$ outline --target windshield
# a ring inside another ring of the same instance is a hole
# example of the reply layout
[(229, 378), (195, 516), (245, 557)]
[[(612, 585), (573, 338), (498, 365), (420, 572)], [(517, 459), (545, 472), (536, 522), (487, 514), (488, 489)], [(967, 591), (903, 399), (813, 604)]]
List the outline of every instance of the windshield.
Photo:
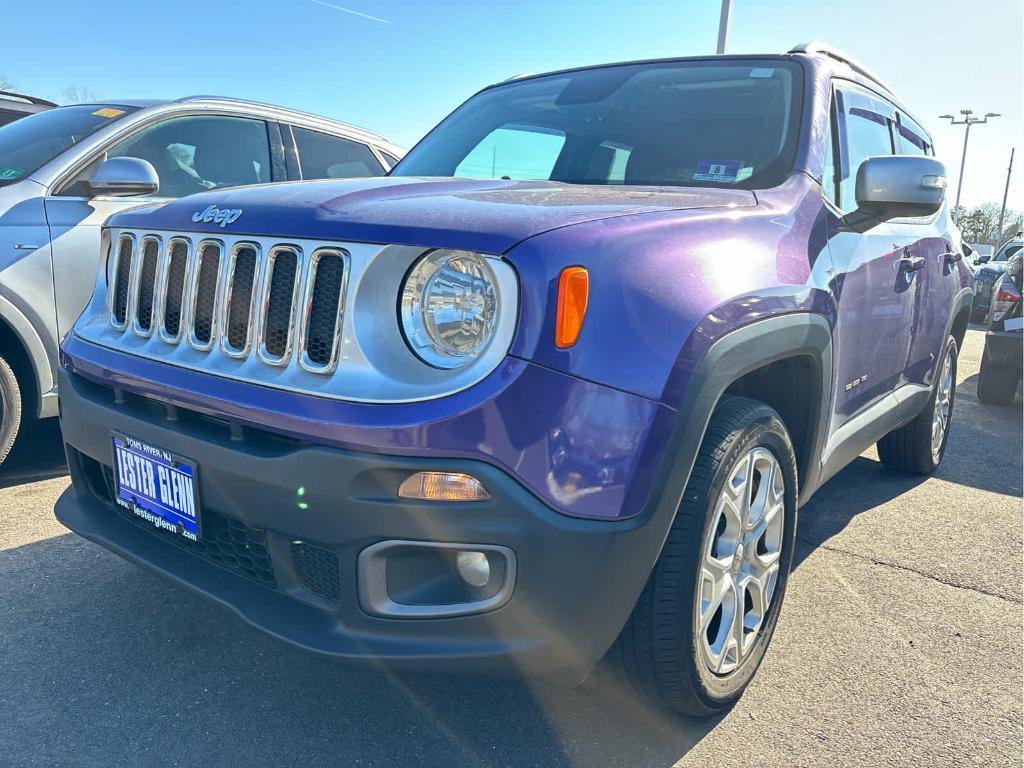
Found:
[(619, 65), (527, 79), (488, 89), (471, 98), (422, 140), (393, 170), (391, 175), (550, 180), (569, 183), (760, 188), (778, 185), (791, 169), (797, 141), (801, 76), (796, 63), (775, 60), (743, 62), (693, 61)]
[(124, 106), (108, 106), (92, 104), (63, 107), (37, 113), (0, 127), (0, 185), (13, 183), (28, 175), (63, 152), (71, 146), (134, 110)]

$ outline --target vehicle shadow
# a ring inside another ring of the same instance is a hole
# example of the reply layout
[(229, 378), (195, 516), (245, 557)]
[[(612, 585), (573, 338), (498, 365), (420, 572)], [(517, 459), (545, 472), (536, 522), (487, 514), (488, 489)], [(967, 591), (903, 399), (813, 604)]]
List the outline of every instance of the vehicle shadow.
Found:
[(0, 468), (0, 489), (66, 475), (68, 473), (58, 419), (53, 418), (26, 422), (22, 427), (14, 447)]
[(855, 460), (816, 492), (809, 503), (800, 510), (795, 567), (824, 542), (839, 534), (857, 515), (887, 503), (920, 485), (931, 477), (1019, 499), (1024, 491), (1024, 471), (1021, 409), (1019, 400), (1008, 406), (994, 406), (982, 403), (976, 397), (976, 375), (972, 375), (958, 384), (952, 424), (945, 455), (939, 468), (933, 476), (912, 475), (888, 469), (878, 460), (873, 449)]
[(0, 552), (0, 655), (4, 669), (0, 708), (5, 758), (15, 763), (138, 766), (192, 764), (200, 754), (206, 766), (270, 765), (583, 766), (672, 766), (718, 723), (690, 721), (648, 708), (605, 663), (579, 688), (537, 687), (504, 679), (396, 676), (383, 669), (336, 664), (298, 651), (260, 633), (227, 612), (165, 583), (70, 533)]

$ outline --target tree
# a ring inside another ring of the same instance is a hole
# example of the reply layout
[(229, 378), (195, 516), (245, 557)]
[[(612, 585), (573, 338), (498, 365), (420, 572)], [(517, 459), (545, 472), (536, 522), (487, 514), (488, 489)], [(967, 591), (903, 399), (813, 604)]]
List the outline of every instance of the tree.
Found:
[(90, 90), (84, 87), (75, 85), (67, 86), (62, 92), (62, 96), (67, 104), (75, 104), (92, 102), (97, 100), (97, 96)]
[(1007, 239), (1021, 230), (1024, 214), (1007, 208), (1004, 218), (1002, 232), (998, 231), (998, 225), (1001, 205), (994, 203), (987, 203), (970, 209), (961, 206), (956, 211), (955, 219), (966, 242), (976, 244), (989, 244), (997, 247)]
[(8, 78), (2, 73), (0, 73), (0, 91), (10, 91), (14, 90), (15, 86), (13, 81)]

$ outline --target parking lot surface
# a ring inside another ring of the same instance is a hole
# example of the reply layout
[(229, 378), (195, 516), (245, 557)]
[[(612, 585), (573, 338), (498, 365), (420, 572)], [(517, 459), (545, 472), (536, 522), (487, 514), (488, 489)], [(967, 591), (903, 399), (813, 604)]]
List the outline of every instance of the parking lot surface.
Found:
[(801, 512), (796, 565), (774, 642), (755, 681), (737, 707), (720, 719), (695, 723), (648, 708), (604, 665), (579, 689), (560, 689), (505, 681), (446, 678), (399, 678), (379, 670), (340, 666), (303, 654), (261, 634), (231, 615), (161, 581), (63, 529), (52, 516), (53, 502), (68, 485), (55, 424), (36, 425), (0, 473), (0, 765), (265, 766), (629, 766), (777, 765), (781, 766), (1022, 765), (1022, 432), (1020, 399), (1007, 408), (982, 405), (974, 395), (984, 336), (972, 329), (961, 353), (953, 427), (945, 460), (935, 477), (921, 478), (887, 472), (870, 450), (823, 488)]

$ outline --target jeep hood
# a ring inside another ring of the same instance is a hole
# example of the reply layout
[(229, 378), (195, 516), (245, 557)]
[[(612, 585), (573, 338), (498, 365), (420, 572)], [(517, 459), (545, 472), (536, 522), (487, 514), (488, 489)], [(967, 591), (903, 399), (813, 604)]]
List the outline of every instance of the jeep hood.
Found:
[[(113, 226), (159, 230), (174, 230), (396, 244), (464, 249), (497, 254), (534, 235), (573, 224), (634, 214), (716, 207), (747, 207), (757, 204), (752, 192), (732, 189), (574, 185), (555, 182), (388, 177), (384, 178), (314, 181), (252, 186), (202, 193), (158, 206), (145, 206), (115, 215), (108, 223)], [(242, 213), (205, 221), (201, 214), (212, 206)]]

